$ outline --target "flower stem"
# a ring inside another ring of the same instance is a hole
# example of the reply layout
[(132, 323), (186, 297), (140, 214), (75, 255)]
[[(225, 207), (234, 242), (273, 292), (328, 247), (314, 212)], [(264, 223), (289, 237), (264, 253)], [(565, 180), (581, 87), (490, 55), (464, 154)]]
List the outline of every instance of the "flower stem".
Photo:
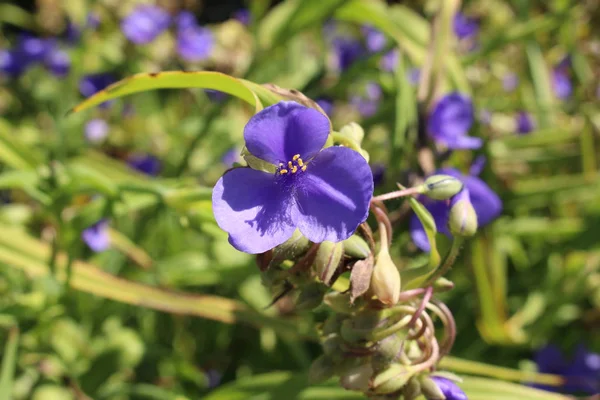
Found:
[(384, 201), (393, 199), (406, 196), (418, 194), (422, 193), (422, 188), (419, 186), (414, 187), (396, 191), (388, 193), (373, 197), (371, 201), (372, 203), (375, 202)]
[(462, 237), (454, 237), (451, 248), (445, 258), (442, 265), (437, 270), (427, 281), (423, 286), (426, 287), (432, 285), (435, 281), (446, 273), (447, 273), (454, 263), (455, 262), (460, 250), (460, 248), (464, 240)]

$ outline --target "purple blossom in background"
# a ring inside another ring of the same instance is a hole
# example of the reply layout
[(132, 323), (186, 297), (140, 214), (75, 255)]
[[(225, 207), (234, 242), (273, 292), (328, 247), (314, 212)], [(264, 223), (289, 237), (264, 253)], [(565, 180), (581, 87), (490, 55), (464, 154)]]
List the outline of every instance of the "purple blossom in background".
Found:
[(454, 32), (459, 39), (465, 39), (477, 35), (479, 29), (479, 25), (477, 20), (473, 18), (468, 17), (462, 13), (458, 12), (455, 16), (453, 26)]
[(13, 77), (17, 77), (23, 73), (30, 67), (36, 64), (41, 63), (54, 75), (61, 78), (67, 75), (70, 69), (70, 59), (67, 53), (62, 50), (58, 47), (58, 42), (54, 39), (43, 39), (32, 36), (28, 34), (24, 34), (19, 36), (17, 44), (13, 49), (0, 51), (0, 70), (6, 74)]
[(362, 44), (357, 40), (353, 38), (343, 37), (335, 37), (332, 42), (332, 49), (334, 56), (336, 67), (340, 72), (342, 72), (349, 68), (354, 62), (365, 54), (365, 50)]
[[(559, 348), (553, 345), (547, 345), (539, 350), (534, 357), (539, 373), (547, 373), (560, 375), (566, 377), (566, 382), (563, 388), (565, 392), (576, 394), (579, 393), (584, 393), (589, 395), (600, 394), (600, 354), (591, 352), (581, 345), (577, 349), (574, 356), (571, 360), (567, 360)], [(533, 385), (539, 388), (555, 392), (557, 388), (543, 385)]]
[(96, 118), (91, 120), (86, 123), (84, 131), (85, 131), (85, 137), (89, 142), (94, 143), (98, 143), (104, 140), (107, 136), (109, 132), (109, 125), (105, 120), (100, 118)]
[(27, 60), (23, 58), (23, 54), (18, 52), (14, 50), (0, 50), (0, 71), (5, 74), (11, 77), (16, 77), (22, 74), (27, 68), (29, 64)]
[(224, 165), (228, 168), (233, 168), (234, 164), (242, 161), (242, 159), (240, 150), (234, 147), (226, 152), (222, 157), (221, 160)]
[(534, 130), (535, 124), (530, 114), (526, 112), (522, 111), (517, 115), (516, 120), (516, 127), (517, 133), (521, 134), (525, 134), (529, 133)]
[(177, 33), (177, 50), (179, 55), (185, 60), (189, 62), (196, 62), (207, 58), (211, 53), (214, 43), (214, 38), (212, 32), (207, 28), (197, 26), (193, 26), (183, 29), (179, 29)]
[[(108, 73), (98, 73), (84, 76), (79, 83), (79, 90), (82, 95), (87, 98), (102, 90), (116, 81), (113, 75)], [(100, 107), (106, 107), (113, 102), (112, 101), (108, 101), (101, 104)]]
[(413, 68), (415, 67), (411, 68), (407, 71), (407, 79), (409, 83), (413, 86), (417, 86), (419, 82), (421, 73), (421, 70), (418, 68)]
[(399, 60), (399, 49), (393, 49), (383, 55), (380, 61), (380, 65), (381, 69), (387, 72), (393, 72), (396, 70)]
[(135, 154), (130, 156), (127, 160), (127, 164), (132, 168), (147, 175), (153, 176), (157, 176), (160, 171), (162, 166), (160, 160), (154, 156), (149, 154)]
[(70, 58), (66, 52), (57, 48), (55, 48), (48, 53), (45, 58), (44, 63), (47, 69), (54, 75), (58, 77), (63, 77), (67, 76), (70, 70), (71, 64)]
[(383, 163), (378, 162), (371, 165), (371, 169), (373, 176), (374, 185), (375, 187), (379, 185), (384, 182), (385, 173), (386, 171), (386, 167), (384, 163)]
[(458, 387), (458, 385), (449, 379), (437, 376), (434, 376), (430, 378), (433, 380), (445, 397), (446, 400), (468, 400), (468, 398), (464, 391)]
[(171, 17), (168, 12), (160, 7), (152, 5), (142, 5), (137, 7), (125, 18), (121, 21), (121, 29), (126, 38), (132, 42), (139, 45), (143, 44), (147, 44), (151, 42), (155, 39), (164, 31), (168, 28), (171, 22)]
[(250, 24), (251, 17), (250, 13), (248, 9), (239, 9), (233, 13), (233, 19), (234, 19), (247, 26)]
[(316, 102), (321, 108), (328, 116), (332, 116), (331, 115), (333, 111), (333, 102), (330, 100), (325, 98), (321, 98), (316, 100)]
[(323, 149), (330, 130), (329, 120), (318, 111), (287, 100), (265, 108), (250, 119), (244, 130), (244, 137), (248, 151), (254, 156), (275, 166), (276, 172), (266, 172), (249, 168), (235, 168), (225, 173), (214, 187), (212, 200), (215, 217), (219, 226), (229, 234), (229, 242), (238, 250), (253, 254), (265, 252), (286, 241), (297, 229), (312, 242), (319, 243), (325, 241), (339, 242), (348, 238), (367, 217), (373, 190), (373, 178), (369, 165), (360, 154), (346, 147), (333, 146)]
[(47, 53), (54, 44), (54, 41), (51, 39), (44, 39), (38, 38), (28, 34), (22, 34), (19, 38), (16, 48), (16, 50), (22, 53), (26, 59), (30, 62), (42, 62), (44, 59)]
[(552, 84), (554, 92), (557, 98), (563, 100), (571, 96), (572, 92), (572, 85), (569, 77), (568, 72), (562, 69), (554, 69), (552, 73)]
[(362, 32), (364, 36), (367, 50), (371, 53), (375, 53), (381, 51), (385, 48), (387, 40), (385, 35), (382, 32), (375, 28), (370, 26), (362, 26)]
[(175, 18), (175, 23), (178, 29), (185, 29), (195, 27), (197, 24), (195, 15), (192, 12), (188, 11), (181, 11)]
[(436, 143), (440, 143), (451, 149), (476, 149), (482, 146), (482, 139), (468, 136), (468, 132), (472, 125), (474, 120), (474, 111), (472, 101), (468, 96), (456, 92), (445, 95), (437, 102), (428, 118), (427, 129), (430, 136)]
[[(479, 227), (487, 225), (500, 215), (502, 208), (502, 202), (495, 192), (483, 181), (476, 176), (470, 175), (464, 175), (454, 168), (444, 168), (435, 172), (435, 174), (443, 174), (455, 177), (464, 183), (464, 190), (468, 191), (471, 203), (476, 213)], [(447, 226), (451, 202), (433, 200), (423, 196), (419, 199), (432, 215), (435, 221), (438, 232), (451, 236)], [(430, 246), (423, 227), (417, 216), (413, 214), (410, 221), (410, 231), (412, 239), (416, 246), (424, 251), (430, 251)], [(477, 173), (477, 166), (474, 168)]]
[(503, 90), (506, 92), (511, 92), (515, 90), (518, 86), (519, 82), (519, 78), (518, 77), (515, 73), (511, 72), (505, 74), (502, 80)]
[(228, 94), (217, 90), (207, 89), (204, 90), (208, 98), (212, 101), (218, 103), (224, 102), (227, 98)]
[(110, 246), (110, 240), (108, 232), (108, 222), (105, 220), (101, 220), (84, 230), (81, 235), (82, 239), (92, 251), (97, 252), (101, 252), (107, 250)]
[(364, 92), (362, 95), (357, 94), (352, 96), (350, 99), (350, 104), (357, 108), (357, 109), (361, 115), (366, 118), (372, 116), (376, 113), (380, 103), (382, 96), (382, 92), (381, 87), (377, 84), (373, 82), (370, 82), (365, 85)]

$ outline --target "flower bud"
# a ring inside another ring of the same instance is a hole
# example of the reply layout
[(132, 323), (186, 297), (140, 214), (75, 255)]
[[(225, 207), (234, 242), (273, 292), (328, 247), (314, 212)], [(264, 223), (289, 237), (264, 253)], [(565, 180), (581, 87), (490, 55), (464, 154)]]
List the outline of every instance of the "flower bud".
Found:
[(408, 381), (403, 389), (403, 400), (416, 400), (421, 394), (421, 386), (419, 382), (416, 378), (413, 377)]
[(380, 371), (389, 367), (392, 362), (394, 362), (402, 349), (404, 340), (404, 336), (400, 336), (399, 334), (393, 334), (378, 342), (377, 347), (373, 356), (373, 366), (376, 371)]
[(325, 289), (323, 285), (317, 282), (313, 282), (306, 285), (302, 288), (300, 293), (296, 301), (296, 309), (299, 310), (309, 311), (317, 307), (322, 304), (323, 298), (325, 293)]
[(478, 225), (476, 213), (471, 203), (468, 190), (464, 189), (460, 193), (453, 197), (451, 202), (448, 223), (449, 229), (453, 236), (466, 237), (472, 236), (476, 233)]
[(336, 243), (328, 241), (324, 241), (320, 245), (315, 257), (314, 266), (315, 264), (317, 275), (321, 281), (327, 285), (330, 285), (331, 280), (339, 265), (344, 252), (344, 245), (341, 241)]
[(453, 176), (440, 174), (441, 175), (434, 175), (427, 178), (423, 184), (423, 194), (430, 198), (437, 200), (446, 200), (457, 194), (462, 190), (464, 186), (462, 182)]
[(373, 370), (370, 362), (366, 362), (368, 363), (351, 368), (344, 373), (340, 378), (340, 382), (341, 386), (348, 390), (351, 390), (364, 392), (369, 389), (369, 383), (373, 374)]
[(422, 389), (423, 393), (428, 400), (468, 400), (466, 395), (452, 380), (437, 376), (432, 377), (426, 377), (421, 380)]
[(290, 238), (286, 241), (273, 249), (273, 257), (269, 265), (271, 267), (281, 264), (285, 260), (293, 260), (298, 258), (308, 250), (310, 246), (309, 240), (296, 229)]
[(435, 292), (446, 292), (454, 288), (454, 283), (448, 279), (444, 277), (440, 277), (434, 282), (433, 287)]
[(346, 320), (341, 324), (340, 333), (342, 338), (349, 343), (356, 343), (369, 340), (373, 335), (373, 331), (377, 328), (378, 324), (386, 317), (380, 312), (376, 312), (373, 310), (364, 310), (366, 311), (356, 313), (356, 315), (351, 318)]
[(333, 357), (340, 355), (341, 353), (340, 349), (343, 342), (339, 334), (335, 333), (332, 333), (323, 338), (321, 344), (325, 355)]
[(360, 144), (364, 138), (364, 130), (358, 123), (354, 122), (350, 122), (344, 126), (340, 130), (340, 134), (350, 138)]
[(344, 245), (344, 254), (348, 256), (353, 258), (364, 259), (368, 257), (370, 253), (370, 249), (368, 245), (364, 239), (358, 235), (354, 234), (347, 239), (342, 242)]
[(320, 355), (311, 365), (308, 374), (308, 379), (311, 384), (317, 384), (325, 381), (329, 379), (334, 375), (335, 371), (335, 366), (332, 360), (326, 356)]
[(394, 364), (374, 377), (371, 383), (372, 390), (378, 394), (389, 394), (403, 389), (406, 384), (416, 371), (409, 366), (398, 364)]
[(390, 306), (396, 304), (399, 300), (401, 285), (400, 275), (398, 269), (390, 257), (386, 241), (385, 243), (382, 237), (382, 248), (378, 254), (371, 278), (371, 289), (381, 302)]
[(352, 304), (349, 293), (341, 293), (333, 291), (326, 294), (324, 298), (324, 303), (328, 305), (334, 312), (344, 314), (349, 314), (357, 310), (357, 307)]

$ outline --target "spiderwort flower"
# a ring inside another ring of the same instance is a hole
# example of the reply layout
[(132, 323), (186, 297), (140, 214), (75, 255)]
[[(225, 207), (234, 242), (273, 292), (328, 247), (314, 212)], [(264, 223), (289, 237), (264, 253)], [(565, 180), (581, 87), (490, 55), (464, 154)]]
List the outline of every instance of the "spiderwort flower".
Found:
[(214, 187), (212, 200), (215, 217), (219, 226), (229, 234), (229, 242), (238, 250), (253, 254), (265, 252), (286, 241), (297, 229), (310, 240), (317, 243), (328, 241), (337, 242), (347, 239), (366, 218), (373, 189), (373, 178), (366, 160), (358, 153), (346, 147), (330, 147), (323, 149), (331, 128), (328, 120), (320, 111), (286, 100), (266, 108), (251, 118), (243, 131), (247, 150), (254, 156), (273, 165), (274, 173), (247, 168), (235, 168), (225, 173)]
[(393, 49), (382, 56), (380, 61), (380, 65), (381, 69), (387, 72), (394, 72), (398, 66), (399, 56), (399, 49)]
[(321, 98), (316, 100), (316, 102), (321, 108), (328, 116), (332, 116), (331, 115), (333, 111), (333, 102), (330, 100), (326, 98)]
[(552, 83), (554, 92), (557, 98), (563, 100), (569, 97), (572, 93), (572, 85), (568, 74), (565, 70), (556, 68), (552, 74)]
[(477, 35), (479, 29), (479, 25), (477, 20), (473, 18), (468, 17), (464, 14), (459, 12), (455, 16), (453, 26), (454, 32), (459, 39), (465, 39)]
[(436, 142), (440, 143), (451, 149), (476, 149), (482, 147), (482, 139), (468, 136), (467, 134), (473, 123), (474, 119), (474, 112), (473, 105), (469, 97), (460, 93), (454, 92), (443, 96), (435, 105), (429, 117), (427, 126), (430, 137)]
[(142, 5), (137, 7), (125, 18), (121, 21), (121, 29), (126, 38), (132, 42), (139, 45), (150, 43), (170, 26), (171, 18), (167, 11), (158, 6), (148, 5)]
[(44, 60), (44, 64), (52, 74), (58, 77), (65, 77), (69, 73), (71, 65), (70, 59), (68, 55), (65, 51), (55, 48), (48, 52)]
[[(487, 184), (476, 176), (470, 175), (463, 175), (457, 170), (453, 168), (444, 168), (435, 172), (435, 174), (443, 174), (453, 176), (460, 180), (465, 186), (463, 190), (468, 191), (468, 196), (477, 217), (477, 225), (480, 227), (485, 226), (499, 216), (502, 210), (502, 203), (500, 199)], [(438, 232), (451, 236), (447, 225), (452, 201), (436, 201), (421, 197), (420, 200), (432, 215), (435, 221)], [(417, 247), (424, 251), (430, 251), (430, 246), (423, 227), (417, 216), (413, 214), (410, 221), (410, 231), (413, 241)], [(456, 200), (460, 200), (459, 196)]]
[(385, 48), (387, 40), (385, 35), (377, 29), (371, 26), (363, 26), (362, 29), (363, 34), (365, 37), (366, 46), (367, 50), (371, 53), (375, 53), (381, 51)]
[(358, 94), (351, 97), (350, 103), (355, 106), (363, 117), (370, 117), (376, 113), (382, 96), (382, 92), (381, 88), (376, 82), (370, 82), (366, 84), (363, 95)]
[(147, 175), (153, 176), (157, 176), (161, 169), (161, 164), (160, 160), (156, 157), (152, 155), (148, 154), (133, 154), (128, 158), (127, 163), (130, 167), (134, 169)]
[(233, 13), (233, 19), (237, 20), (238, 21), (242, 24), (247, 26), (250, 25), (251, 15), (250, 16), (250, 11), (247, 9), (239, 9)]
[[(89, 97), (102, 90), (108, 86), (116, 81), (113, 75), (108, 73), (100, 73), (98, 74), (86, 75), (80, 80), (79, 85), (79, 90), (81, 94), (85, 97)], [(113, 101), (108, 101), (101, 104), (101, 107), (105, 107), (109, 105)]]
[(98, 143), (103, 141), (107, 137), (109, 130), (109, 125), (105, 120), (100, 118), (96, 118), (91, 120), (86, 123), (84, 131), (85, 131), (85, 138), (91, 143)]
[[(430, 377), (435, 383), (444, 395), (446, 400), (468, 400), (467, 395), (452, 381), (446, 378), (436, 376)], [(427, 399), (430, 400), (439, 400), (437, 399)]]
[[(578, 347), (573, 358), (569, 362), (559, 348), (553, 345), (547, 345), (539, 350), (534, 357), (539, 373), (548, 373), (561, 375), (566, 378), (565, 391), (571, 393), (585, 393), (591, 395), (600, 394), (600, 354), (591, 352), (582, 345)], [(551, 391), (556, 391), (557, 388), (543, 385), (534, 385), (537, 387)]]
[(181, 58), (189, 62), (197, 62), (205, 59), (209, 56), (214, 44), (214, 40), (212, 32), (207, 28), (201, 27), (197, 25), (178, 30), (177, 37), (177, 51)]
[(346, 70), (357, 60), (365, 54), (365, 50), (362, 44), (357, 39), (346, 37), (335, 37), (332, 42), (332, 47), (335, 63), (335, 68), (341, 72)]
[(108, 232), (108, 222), (105, 220), (101, 220), (84, 230), (81, 235), (82, 239), (88, 246), (92, 251), (97, 252), (101, 252), (107, 250), (110, 246), (110, 240)]
[(516, 118), (516, 127), (517, 133), (521, 134), (525, 134), (529, 133), (534, 130), (535, 124), (529, 113), (525, 112), (520, 112)]

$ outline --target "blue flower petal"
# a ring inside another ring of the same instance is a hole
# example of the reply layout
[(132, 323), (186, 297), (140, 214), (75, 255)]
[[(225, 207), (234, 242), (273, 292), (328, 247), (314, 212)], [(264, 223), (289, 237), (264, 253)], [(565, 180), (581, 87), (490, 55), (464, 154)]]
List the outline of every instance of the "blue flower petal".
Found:
[(435, 376), (431, 378), (436, 384), (440, 390), (444, 395), (446, 400), (468, 400), (467, 395), (452, 381), (446, 378)]
[(151, 42), (167, 28), (172, 20), (168, 12), (160, 7), (149, 5), (142, 5), (134, 9), (132, 13), (127, 16), (121, 23), (121, 29), (128, 40), (136, 44), (146, 44)]
[(276, 165), (282, 162), (285, 163), (291, 160), (297, 153), (306, 163), (325, 145), (330, 129), (329, 120), (321, 113), (315, 109), (309, 108), (292, 101), (285, 101), (268, 107), (258, 113), (250, 119), (245, 128), (244, 133), (247, 148), (251, 154), (263, 160)]
[(177, 50), (179, 55), (185, 60), (189, 62), (197, 62), (205, 59), (209, 57), (214, 45), (214, 38), (212, 33), (209, 29), (198, 26), (192, 26), (182, 29), (180, 29), (177, 34)]
[(309, 164), (302, 178), (302, 185), (297, 189), (296, 198), (297, 203), (292, 213), (292, 218), (303, 235), (313, 242), (331, 241), (336, 242), (347, 239), (367, 217), (373, 190), (373, 178), (371, 170), (365, 159), (358, 153), (348, 148), (342, 147), (330, 147), (320, 152)]
[(238, 250), (252, 254), (262, 253), (273, 248), (289, 239), (295, 229), (290, 218), (290, 209), (293, 202), (289, 191), (284, 191), (276, 185), (274, 175), (249, 168), (236, 168), (225, 173), (214, 187), (212, 201), (214, 214), (219, 227), (229, 233), (229, 242)]
[(474, 119), (474, 112), (473, 105), (470, 98), (459, 93), (455, 92), (445, 96), (436, 103), (429, 117), (427, 126), (429, 134), (436, 142), (439, 142), (451, 149), (473, 149), (481, 147), (482, 143), (482, 139), (466, 136), (473, 123)]
[(107, 250), (110, 246), (110, 239), (108, 233), (108, 222), (105, 220), (101, 220), (84, 230), (81, 235), (82, 239), (88, 246), (92, 251), (97, 252), (101, 252)]

